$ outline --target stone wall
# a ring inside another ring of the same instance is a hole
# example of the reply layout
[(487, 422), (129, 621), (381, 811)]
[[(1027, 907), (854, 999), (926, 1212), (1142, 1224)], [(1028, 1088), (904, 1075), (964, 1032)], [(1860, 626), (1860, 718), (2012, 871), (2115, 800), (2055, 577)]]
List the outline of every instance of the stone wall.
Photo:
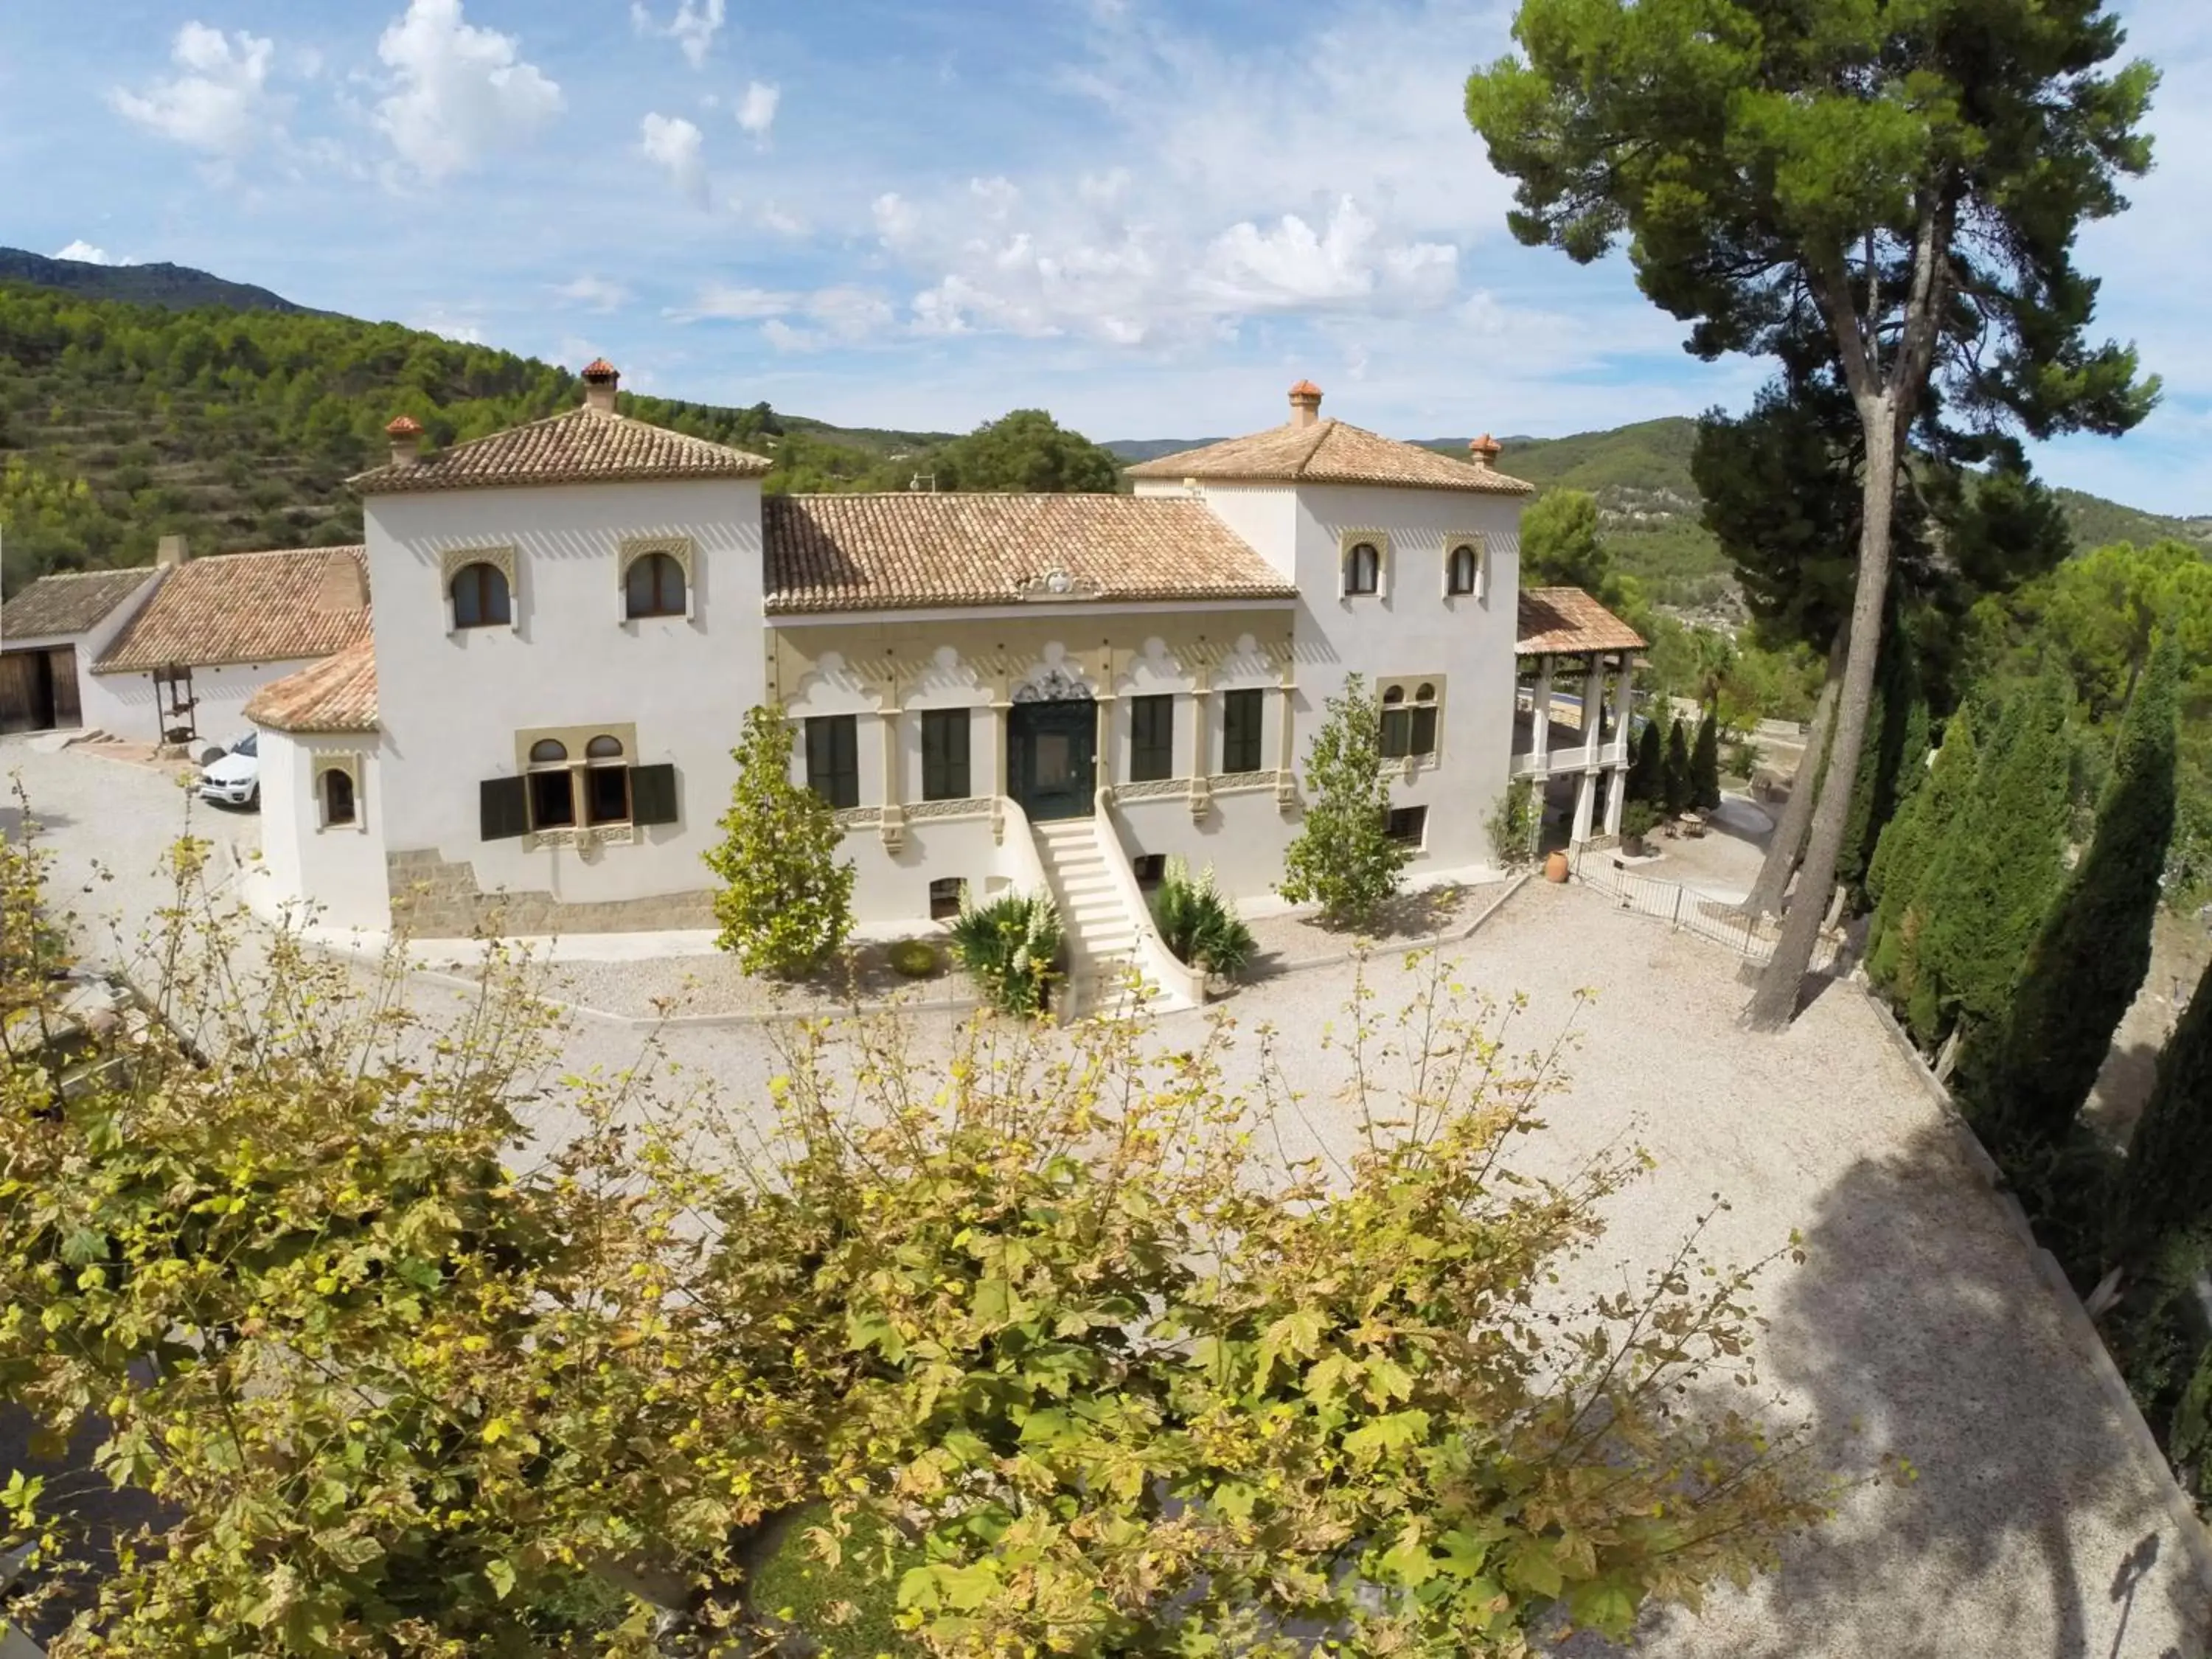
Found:
[(445, 860), (434, 848), (389, 853), (387, 859), (393, 926), (420, 939), (463, 938), (480, 933), (519, 936), (709, 928), (716, 927), (708, 889), (614, 901), (563, 902), (545, 891), (481, 891), (471, 863)]

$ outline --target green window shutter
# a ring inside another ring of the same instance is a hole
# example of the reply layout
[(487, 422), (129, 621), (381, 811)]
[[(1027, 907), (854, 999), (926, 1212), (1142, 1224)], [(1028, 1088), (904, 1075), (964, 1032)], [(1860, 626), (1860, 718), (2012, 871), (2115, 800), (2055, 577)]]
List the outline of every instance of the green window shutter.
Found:
[(1227, 691), (1224, 702), (1224, 774), (1248, 773), (1261, 770), (1261, 727), (1264, 693), (1257, 689)]
[(1129, 777), (1132, 781), (1164, 781), (1173, 776), (1172, 728), (1175, 702), (1173, 696), (1152, 695), (1131, 699), (1132, 746)]
[(480, 783), (480, 839), (486, 841), (518, 837), (526, 833), (529, 828), (526, 780), (521, 775), (483, 780)]
[(1430, 755), (1435, 752), (1437, 745), (1437, 709), (1432, 705), (1416, 706), (1411, 712), (1410, 752), (1416, 755)]
[(1412, 714), (1403, 708), (1387, 708), (1382, 713), (1380, 748), (1383, 758), (1398, 758), (1407, 755), (1412, 734)]
[(858, 805), (857, 716), (847, 714), (811, 717), (806, 720), (808, 784), (834, 809), (846, 809)]
[(630, 768), (631, 822), (639, 825), (677, 823), (678, 817), (676, 768), (670, 763)]
[(971, 720), (968, 708), (925, 711), (922, 715), (923, 797), (927, 800), (967, 799), (970, 787), (969, 743)]

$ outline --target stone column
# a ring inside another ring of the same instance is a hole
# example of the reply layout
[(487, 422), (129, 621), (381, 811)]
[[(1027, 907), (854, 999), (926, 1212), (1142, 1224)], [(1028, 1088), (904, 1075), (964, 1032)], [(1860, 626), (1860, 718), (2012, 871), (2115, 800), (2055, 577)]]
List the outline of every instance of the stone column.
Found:
[(1633, 652), (1622, 652), (1614, 686), (1613, 716), (1616, 738), (1623, 745), (1621, 758), (1624, 766), (1632, 758), (1627, 750), (1632, 722), (1634, 657)]
[(1211, 689), (1205, 674), (1201, 671), (1190, 694), (1191, 719), (1190, 726), (1193, 750), (1189, 775), (1189, 804), (1194, 820), (1202, 818), (1211, 802), (1208, 781), (1212, 773), (1209, 741), (1209, 702)]
[(1531, 765), (1535, 776), (1541, 778), (1547, 770), (1549, 726), (1551, 714), (1553, 659), (1547, 653), (1539, 657), (1539, 671), (1532, 705), (1532, 737)]
[(904, 823), (902, 782), (902, 757), (900, 751), (899, 712), (896, 706), (886, 706), (878, 714), (882, 745), (882, 805), (879, 823), (882, 841), (888, 850), (896, 852), (902, 843)]
[(1570, 844), (1578, 846), (1591, 838), (1597, 775), (1594, 769), (1586, 769), (1576, 775), (1577, 790), (1573, 819), (1570, 836)]
[(1612, 769), (1607, 790), (1602, 833), (1609, 836), (1617, 836), (1620, 832), (1623, 810), (1626, 795), (1629, 769), (1626, 764), (1616, 766)]
[(1603, 657), (1593, 653), (1588, 659), (1580, 706), (1583, 742), (1590, 762), (1596, 760), (1601, 733), (1603, 696)]
[(1276, 798), (1279, 808), (1287, 811), (1292, 804), (1295, 793), (1295, 685), (1286, 678), (1280, 687), (1278, 757), (1279, 763), (1276, 783)]
[(992, 801), (991, 819), (994, 844), (1002, 843), (1006, 823), (1003, 805), (1008, 789), (1008, 713), (1012, 704), (1002, 697), (987, 705), (988, 738), (986, 747), (985, 793)]

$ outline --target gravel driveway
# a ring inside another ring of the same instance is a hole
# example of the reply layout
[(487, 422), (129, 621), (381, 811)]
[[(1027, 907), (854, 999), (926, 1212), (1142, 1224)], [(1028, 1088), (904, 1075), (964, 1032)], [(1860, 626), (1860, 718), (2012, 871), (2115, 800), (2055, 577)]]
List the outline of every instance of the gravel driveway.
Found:
[[(1530, 883), (1475, 936), (1448, 953), (1473, 987), (1529, 999), (1514, 1047), (1534, 1047), (1560, 1030), (1578, 988), (1599, 988), (1567, 1066), (1573, 1080), (1528, 1150), (1531, 1164), (1565, 1170), (1606, 1146), (1642, 1143), (1660, 1168), (1612, 1205), (1605, 1252), (1627, 1265), (1668, 1254), (1717, 1191), (1734, 1202), (1709, 1237), (1717, 1256), (1762, 1257), (1801, 1230), (1810, 1260), (1775, 1272), (1759, 1300), (1771, 1322), (1762, 1369), (1817, 1425), (1830, 1466), (1852, 1473), (1894, 1451), (1918, 1467), (1917, 1483), (1863, 1489), (1772, 1578), (1648, 1632), (1636, 1650), (1670, 1659), (1962, 1659), (1968, 1655), (2200, 1659), (2209, 1636), (2205, 1588), (2167, 1507), (2165, 1470), (2127, 1430), (1996, 1200), (1962, 1158), (1950, 1129), (1855, 990), (1831, 985), (1786, 1036), (1752, 1038), (1735, 1025), (1747, 994), (1727, 953), (1568, 888)], [(15, 740), (0, 743), (0, 771), (18, 762), (55, 839), (58, 890), (81, 905), (95, 854), (118, 872), (105, 893), (128, 915), (149, 915), (161, 896), (143, 874), (185, 820), (181, 799), (154, 775), (81, 756), (33, 756)], [(1271, 1027), (1285, 1080), (1301, 1091), (1310, 1140), (1348, 1149), (1357, 1129), (1337, 1103), (1343, 1060), (1317, 1041), (1343, 1014), (1351, 969), (1285, 975), (1245, 989), (1222, 1010), (1240, 1029), (1233, 1072), (1255, 1068), (1255, 1027)], [(670, 1026), (654, 1039), (668, 1060), (715, 1081), (733, 1105), (762, 1101), (776, 1065), (774, 1036), (757, 1026)], [(629, 1025), (577, 1020), (562, 1059), (576, 1071), (635, 1064), (642, 1038)], [(945, 1052), (957, 1016), (940, 1010), (915, 1018), (912, 1043), (921, 1056)], [(1403, 971), (1390, 959), (1367, 969), (1386, 999), (1402, 999)], [(1161, 1039), (1186, 1042), (1205, 1015), (1164, 1018)], [(214, 819), (243, 845), (252, 821)], [(568, 1127), (550, 1114), (538, 1128), (555, 1139)]]

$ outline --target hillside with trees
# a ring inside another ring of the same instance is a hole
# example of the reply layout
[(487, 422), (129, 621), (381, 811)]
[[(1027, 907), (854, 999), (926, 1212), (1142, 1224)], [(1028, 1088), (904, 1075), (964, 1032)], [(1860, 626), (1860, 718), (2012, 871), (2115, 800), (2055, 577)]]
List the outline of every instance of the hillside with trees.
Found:
[[(147, 563), (161, 535), (182, 532), (197, 552), (352, 543), (362, 536), (360, 506), (344, 480), (383, 458), (385, 423), (403, 411), (420, 420), (434, 446), (451, 445), (574, 406), (581, 389), (567, 368), (393, 325), (302, 311), (204, 309), (180, 312), (0, 281), (0, 530), (4, 530), (4, 590), (11, 593), (44, 571)], [(771, 457), (770, 492), (907, 489), (1113, 490), (1120, 481), (1114, 458), (1038, 410), (1018, 411), (970, 434), (843, 428), (774, 410), (764, 402), (741, 408), (623, 394), (623, 413)]]

